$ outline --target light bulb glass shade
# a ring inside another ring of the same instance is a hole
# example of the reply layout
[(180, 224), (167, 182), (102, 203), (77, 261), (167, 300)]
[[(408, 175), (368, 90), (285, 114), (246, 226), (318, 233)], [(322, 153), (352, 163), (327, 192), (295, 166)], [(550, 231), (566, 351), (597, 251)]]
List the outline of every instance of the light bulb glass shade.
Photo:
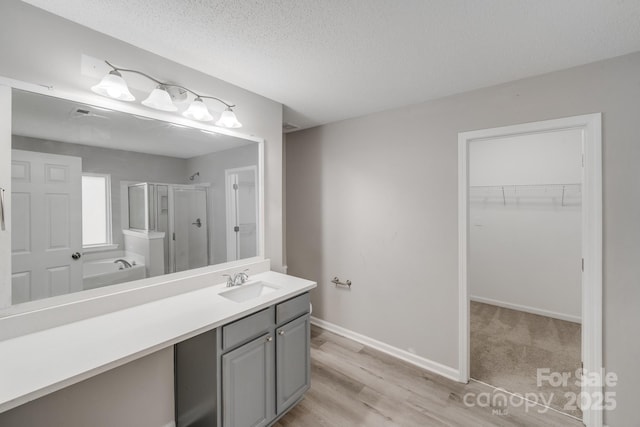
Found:
[(235, 113), (230, 109), (232, 108), (226, 107), (228, 108), (224, 111), (222, 113), (219, 120), (215, 124), (218, 126), (229, 128), (239, 128), (243, 125), (237, 120)]
[(151, 108), (163, 111), (171, 111), (169, 112), (177, 111), (178, 108), (174, 105), (170, 95), (162, 86), (157, 86), (143, 102), (142, 100), (142, 104)]
[(183, 113), (183, 116), (192, 119), (200, 121), (209, 121), (213, 120), (213, 116), (209, 112), (207, 107), (201, 98), (197, 97)]
[(125, 81), (117, 70), (113, 70), (103, 78), (100, 83), (92, 87), (91, 90), (97, 94), (115, 99), (126, 101), (134, 101), (135, 97), (131, 94)]

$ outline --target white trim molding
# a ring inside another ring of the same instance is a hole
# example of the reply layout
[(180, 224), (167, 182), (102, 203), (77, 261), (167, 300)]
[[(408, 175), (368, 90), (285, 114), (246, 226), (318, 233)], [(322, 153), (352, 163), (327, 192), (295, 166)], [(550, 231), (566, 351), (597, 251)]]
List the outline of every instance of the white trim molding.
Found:
[(311, 316), (311, 323), (330, 332), (340, 335), (384, 353), (431, 372), (457, 382), (459, 379), (459, 371), (453, 368), (425, 358), (401, 349), (382, 342), (326, 321), (313, 316)]
[[(469, 325), (468, 265), (469, 209), (468, 197), (469, 175), (469, 160), (468, 149), (471, 142), (529, 134), (544, 133), (574, 129), (581, 130), (583, 142), (582, 211), (582, 253), (584, 265), (582, 276), (582, 357), (585, 371), (591, 375), (602, 373), (603, 365), (602, 333), (602, 148), (601, 113), (584, 115), (496, 128), (458, 133), (459, 243), (459, 381), (468, 383), (470, 366)], [(603, 427), (603, 411), (593, 408), (583, 408), (583, 422), (588, 427)], [(582, 388), (582, 392), (587, 393), (595, 399), (602, 394), (602, 386), (589, 385)]]

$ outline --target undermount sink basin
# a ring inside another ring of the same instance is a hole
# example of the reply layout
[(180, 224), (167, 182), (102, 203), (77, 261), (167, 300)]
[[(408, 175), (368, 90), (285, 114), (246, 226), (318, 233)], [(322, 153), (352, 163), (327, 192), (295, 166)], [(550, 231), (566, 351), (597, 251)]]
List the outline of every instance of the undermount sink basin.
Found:
[(248, 283), (234, 287), (219, 293), (219, 295), (227, 299), (237, 302), (244, 302), (273, 292), (279, 289), (279, 286), (260, 281), (258, 282)]

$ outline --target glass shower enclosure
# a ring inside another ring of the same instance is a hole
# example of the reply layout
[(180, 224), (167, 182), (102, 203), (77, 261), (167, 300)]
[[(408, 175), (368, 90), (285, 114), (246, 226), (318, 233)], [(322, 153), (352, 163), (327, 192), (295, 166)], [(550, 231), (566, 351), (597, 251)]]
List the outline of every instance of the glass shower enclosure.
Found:
[(208, 187), (196, 185), (187, 185), (152, 183), (145, 182), (128, 185), (129, 229), (140, 231), (151, 231), (164, 232), (164, 267), (165, 273), (182, 271), (209, 265), (209, 238), (207, 205)]

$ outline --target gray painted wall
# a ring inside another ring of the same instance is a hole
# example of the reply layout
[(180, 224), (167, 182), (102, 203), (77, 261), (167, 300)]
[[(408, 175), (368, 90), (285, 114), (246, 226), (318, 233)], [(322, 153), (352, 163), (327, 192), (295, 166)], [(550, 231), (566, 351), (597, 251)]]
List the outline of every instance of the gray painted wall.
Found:
[(6, 412), (0, 414), (0, 425), (7, 427), (71, 426), (84, 427), (88, 426), (97, 427), (132, 426), (139, 427), (171, 427), (174, 417), (173, 388), (166, 385), (173, 384), (173, 348), (171, 347), (76, 384)]
[(225, 170), (258, 164), (259, 157), (258, 144), (252, 144), (233, 149), (216, 152), (211, 154), (192, 158), (187, 160), (187, 169), (190, 175), (198, 171), (200, 175), (192, 183), (210, 183), (210, 197), (208, 210), (209, 214), (210, 234), (210, 264), (217, 264), (227, 261), (226, 228), (226, 204), (225, 181)]
[(12, 142), (12, 148), (16, 149), (73, 156), (82, 158), (82, 172), (111, 174), (112, 227), (113, 231), (113, 243), (120, 245), (119, 249), (124, 250), (124, 243), (121, 223), (121, 181), (158, 182), (166, 183), (185, 184), (190, 183), (186, 159), (177, 158), (141, 153), (53, 141), (14, 135)]
[[(617, 426), (632, 425), (637, 419), (637, 385), (640, 381), (640, 341), (629, 335), (640, 325), (640, 287), (637, 282), (640, 275), (640, 174), (640, 147), (637, 124), (640, 93), (640, 53), (626, 56), (411, 106), (297, 132), (287, 135), (287, 245), (289, 273), (319, 281), (312, 298), (315, 316), (453, 368), (457, 367), (458, 327), (457, 132), (598, 112), (603, 112), (604, 202), (604, 360), (606, 369), (618, 373), (616, 410), (604, 416), (607, 424)], [(329, 281), (334, 275), (354, 281), (350, 292), (330, 286)]]

